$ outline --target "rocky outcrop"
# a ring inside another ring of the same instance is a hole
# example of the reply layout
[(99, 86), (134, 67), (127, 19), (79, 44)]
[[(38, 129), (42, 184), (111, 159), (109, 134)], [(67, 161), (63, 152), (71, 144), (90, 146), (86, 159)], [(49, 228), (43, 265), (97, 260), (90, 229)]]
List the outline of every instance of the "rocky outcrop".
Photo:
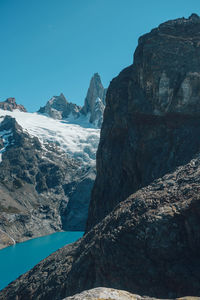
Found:
[(200, 260), (199, 256), (200, 250), (200, 201), (199, 197), (200, 191), (200, 155), (185, 166), (178, 168), (175, 172), (166, 175), (128, 197), (127, 201), (122, 201), (108, 216), (81, 239), (75, 243), (64, 247), (41, 262), (34, 268), (11, 284), (0, 293), (0, 299), (12, 300), (16, 299), (21, 300), (36, 299), (59, 299), (99, 286), (110, 287), (125, 290), (136, 294), (162, 298), (172, 298), (181, 297), (185, 295), (200, 296)]
[(98, 73), (95, 73), (92, 78), (90, 82), (90, 85), (88, 89), (87, 95), (85, 99), (84, 105), (81, 111), (84, 115), (90, 115), (90, 117), (89, 121), (94, 124), (98, 127), (100, 128), (102, 124), (103, 118), (103, 114), (105, 107), (105, 100), (107, 89), (104, 89), (103, 85), (102, 84), (101, 79)]
[[(82, 292), (82, 293), (74, 295), (75, 296), (68, 297), (62, 300), (108, 300), (114, 299), (112, 300), (157, 300), (154, 298), (146, 297), (142, 297), (138, 295), (132, 294), (122, 290), (112, 289), (111, 288), (99, 287), (100, 288), (96, 288)], [(194, 297), (194, 299), (192, 300), (198, 300), (198, 297)], [(190, 297), (186, 297), (185, 300), (189, 300)]]
[[(94, 168), (86, 166), (81, 167), (81, 163), (69, 157), (55, 145), (51, 143), (41, 144), (36, 137), (32, 137), (19, 126), (17, 122), (12, 118), (8, 116), (1, 119), (0, 128), (0, 136), (2, 137), (3, 145), (0, 151), (1, 158), (0, 167), (0, 248), (8, 245), (13, 244), (13, 240), (17, 242), (62, 230), (79, 230), (84, 231), (86, 221), (91, 189), (94, 181)], [(81, 196), (76, 193), (81, 190)], [(74, 213), (79, 209), (79, 214)]]
[(27, 112), (27, 111), (23, 105), (18, 105), (16, 102), (15, 98), (9, 97), (11, 98), (9, 98), (2, 102), (0, 102), (0, 109), (11, 111), (16, 110), (14, 109), (18, 109), (20, 111)]
[(75, 119), (79, 117), (80, 115), (80, 106), (77, 106), (77, 105), (70, 102), (70, 103), (66, 100), (65, 96), (61, 93), (60, 96), (55, 96), (51, 99), (49, 100), (45, 106), (40, 108), (38, 112), (44, 114), (55, 119), (59, 119), (60, 120), (68, 118), (70, 116), (74, 117)]
[(108, 90), (106, 100), (107, 104), (105, 110), (100, 142), (97, 154), (97, 176), (92, 196), (87, 229), (91, 228), (110, 212), (118, 203), (135, 191), (172, 170), (179, 165), (187, 163), (200, 147), (200, 125), (199, 121), (200, 111), (200, 54), (199, 50), (200, 42), (200, 17), (193, 15), (188, 19), (183, 18), (164, 23), (139, 39), (139, 43), (134, 56), (134, 63), (120, 73), (118, 77), (113, 79)]
[[(154, 298), (146, 296), (143, 297), (135, 294), (132, 294), (128, 292), (121, 290), (114, 289), (102, 287), (98, 287), (100, 288), (96, 288), (89, 290), (85, 291), (79, 294), (73, 295), (75, 296), (68, 297), (62, 300), (112, 300), (110, 299), (117, 300), (159, 300), (158, 298)], [(200, 298), (200, 297), (193, 297), (187, 296), (189, 297), (176, 298), (173, 300), (199, 300)], [(164, 299), (167, 300), (169, 299)]]

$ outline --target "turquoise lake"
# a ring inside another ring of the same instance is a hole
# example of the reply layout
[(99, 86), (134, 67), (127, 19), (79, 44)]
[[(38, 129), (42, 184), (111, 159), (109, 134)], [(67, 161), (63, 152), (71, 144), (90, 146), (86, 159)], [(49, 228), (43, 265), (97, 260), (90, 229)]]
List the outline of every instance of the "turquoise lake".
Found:
[(59, 232), (50, 235), (34, 239), (8, 247), (4, 249), (0, 250), (0, 290), (2, 289), (18, 277), (29, 270), (39, 262), (52, 253), (67, 244), (69, 244), (79, 239), (83, 234), (83, 232)]

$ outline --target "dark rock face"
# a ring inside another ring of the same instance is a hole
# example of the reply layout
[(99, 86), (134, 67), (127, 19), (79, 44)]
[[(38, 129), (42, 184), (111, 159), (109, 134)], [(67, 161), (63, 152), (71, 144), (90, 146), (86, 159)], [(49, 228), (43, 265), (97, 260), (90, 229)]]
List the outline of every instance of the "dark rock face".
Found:
[(55, 119), (63, 119), (67, 118), (71, 115), (76, 118), (78, 118), (80, 115), (80, 107), (75, 104), (71, 103), (68, 102), (63, 94), (61, 92), (60, 96), (55, 96), (50, 100), (49, 100), (45, 106), (40, 108), (38, 112), (44, 114), (46, 114), (51, 117)]
[(103, 114), (105, 107), (105, 100), (107, 89), (104, 89), (103, 85), (102, 84), (101, 79), (98, 73), (95, 73), (91, 79), (84, 105), (82, 109), (82, 113), (86, 115), (90, 113), (90, 122), (93, 123), (97, 123), (97, 127), (101, 127), (103, 119)]
[(200, 158), (199, 156), (184, 166), (178, 168), (175, 172), (168, 174), (130, 196), (127, 200), (120, 203), (108, 216), (81, 239), (72, 245), (67, 246), (56, 252), (40, 263), (33, 269), (11, 284), (0, 293), (0, 299), (13, 300), (44, 299), (60, 299), (88, 289), (100, 286), (116, 288), (139, 294), (162, 298), (174, 298), (186, 295), (200, 296), (200, 211)]
[[(21, 128), (13, 118), (6, 116), (0, 124), (0, 135), (2, 139), (2, 145), (0, 151), (1, 158), (0, 165), (0, 231), (14, 239), (17, 242), (62, 230), (80, 230), (84, 232), (90, 195), (94, 180), (94, 169), (86, 167), (80, 167), (80, 163), (69, 157), (55, 145), (46, 143), (42, 145), (36, 137), (32, 137)], [(7, 244), (0, 239), (0, 248), (12, 243), (7, 237)], [(77, 194), (77, 190), (81, 190), (81, 196)], [(75, 214), (74, 211), (79, 209), (79, 214)], [(70, 190), (65, 187), (71, 186)], [(70, 209), (67, 207), (70, 203)]]
[(11, 98), (9, 98), (3, 102), (0, 102), (0, 109), (11, 111), (15, 110), (16, 109), (17, 109), (23, 112), (27, 112), (27, 111), (23, 105), (18, 105), (16, 102), (15, 98), (9, 97)]
[(193, 14), (189, 19), (179, 19), (165, 23), (140, 38), (138, 46), (135, 52), (133, 65), (122, 71), (111, 83), (108, 90), (106, 100), (107, 104), (105, 110), (100, 143), (97, 154), (97, 176), (92, 196), (87, 227), (88, 230), (110, 212), (120, 201), (124, 200), (127, 196), (173, 169), (177, 166), (188, 162), (191, 158), (200, 149), (200, 124), (199, 120), (200, 108), (200, 18)]

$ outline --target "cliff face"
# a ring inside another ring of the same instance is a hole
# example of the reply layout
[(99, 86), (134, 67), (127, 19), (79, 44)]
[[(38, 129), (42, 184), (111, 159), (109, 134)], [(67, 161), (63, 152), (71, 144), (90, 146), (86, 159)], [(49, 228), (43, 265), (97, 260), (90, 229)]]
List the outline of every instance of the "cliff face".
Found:
[(191, 158), (200, 148), (200, 124), (199, 120), (200, 108), (200, 17), (193, 15), (188, 19), (179, 19), (165, 23), (140, 38), (138, 46), (135, 52), (133, 65), (122, 71), (119, 76), (112, 80), (107, 93), (105, 114), (97, 156), (97, 176), (93, 191), (88, 220), (88, 230), (97, 223), (121, 201), (125, 199), (130, 194), (180, 165), (188, 162)]

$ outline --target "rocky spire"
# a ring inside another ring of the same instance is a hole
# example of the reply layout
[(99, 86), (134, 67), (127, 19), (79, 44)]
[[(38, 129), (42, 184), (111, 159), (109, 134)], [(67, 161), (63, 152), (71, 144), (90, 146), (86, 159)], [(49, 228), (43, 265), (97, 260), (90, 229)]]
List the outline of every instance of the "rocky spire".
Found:
[(91, 79), (89, 89), (88, 87), (87, 95), (85, 99), (84, 105), (81, 111), (84, 115), (90, 114), (90, 122), (97, 125), (99, 127), (101, 127), (102, 122), (103, 118), (103, 112), (105, 107), (105, 103), (106, 89), (103, 87), (99, 73), (95, 73)]

